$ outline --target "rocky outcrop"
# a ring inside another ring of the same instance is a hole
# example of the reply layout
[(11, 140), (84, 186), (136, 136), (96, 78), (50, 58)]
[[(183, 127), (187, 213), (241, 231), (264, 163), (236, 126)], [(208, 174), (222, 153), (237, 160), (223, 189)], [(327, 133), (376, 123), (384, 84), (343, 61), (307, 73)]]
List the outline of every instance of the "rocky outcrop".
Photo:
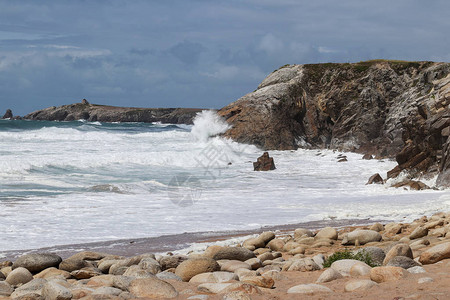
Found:
[(85, 99), (80, 103), (73, 104), (56, 107), (52, 107), (37, 111), (24, 116), (24, 119), (55, 121), (71, 121), (83, 119), (89, 121), (112, 122), (143, 122), (147, 123), (156, 122), (176, 124), (192, 124), (194, 116), (202, 109), (180, 108), (142, 108), (120, 107), (91, 104)]
[(7, 109), (5, 113), (2, 118), (3, 119), (11, 119), (13, 118), (13, 114), (11, 110), (12, 109)]
[(258, 157), (256, 162), (253, 162), (254, 170), (255, 171), (268, 171), (276, 169), (273, 158), (269, 156), (269, 154), (268, 152), (264, 152), (262, 156)]
[(441, 172), (438, 182), (442, 185), (450, 184), (450, 113), (448, 109), (450, 102), (450, 63), (389, 61), (378, 60), (349, 64), (351, 63), (335, 64), (287, 65), (273, 72), (252, 92), (218, 111), (232, 126), (224, 135), (239, 142), (253, 144), (265, 149), (328, 148), (374, 155), (379, 158), (384, 157), (396, 158), (398, 166), (388, 174), (388, 178), (394, 177), (404, 170), (416, 174)]

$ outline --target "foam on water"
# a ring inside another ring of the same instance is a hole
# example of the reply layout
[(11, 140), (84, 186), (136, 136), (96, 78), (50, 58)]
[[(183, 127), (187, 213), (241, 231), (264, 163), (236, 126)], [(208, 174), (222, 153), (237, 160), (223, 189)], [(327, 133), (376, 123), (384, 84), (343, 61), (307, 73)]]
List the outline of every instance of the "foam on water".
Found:
[[(286, 224), (328, 219), (392, 219), (405, 221), (438, 211), (448, 211), (450, 207), (450, 194), (446, 191), (431, 190), (418, 192), (391, 188), (386, 185), (364, 185), (373, 173), (385, 174), (396, 165), (394, 161), (362, 160), (360, 154), (346, 153), (348, 162), (338, 164), (336, 156), (340, 153), (326, 150), (271, 151), (277, 169), (270, 172), (254, 172), (252, 163), (263, 152), (253, 146), (240, 144), (216, 136), (228, 126), (213, 112), (201, 112), (194, 126), (119, 123), (0, 121), (0, 216), (2, 223), (0, 234), (0, 251), (127, 238), (149, 237), (190, 232), (234, 230), (258, 228), (264, 225)], [(432, 179), (426, 184), (434, 185)]]

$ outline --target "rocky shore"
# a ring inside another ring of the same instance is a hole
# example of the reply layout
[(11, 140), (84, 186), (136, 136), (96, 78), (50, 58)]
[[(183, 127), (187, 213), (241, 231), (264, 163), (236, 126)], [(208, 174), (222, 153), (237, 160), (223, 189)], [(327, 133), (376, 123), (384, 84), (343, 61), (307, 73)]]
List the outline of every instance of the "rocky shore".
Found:
[[(186, 108), (145, 108), (121, 107), (93, 104), (89, 103), (85, 98), (81, 103), (77, 103), (55, 107), (51, 107), (30, 113), (24, 116), (23, 119), (30, 120), (63, 121), (72, 121), (81, 119), (93, 122), (95, 121), (104, 122), (143, 122), (148, 123), (157, 122), (175, 124), (192, 124), (195, 116), (202, 109)], [(11, 110), (7, 110), (3, 118), (13, 118)]]
[(450, 102), (450, 63), (373, 60), (359, 63), (336, 63), (297, 65), (285, 65), (267, 76), (254, 92), (250, 93), (221, 109), (219, 113), (233, 127), (224, 134), (238, 142), (254, 144), (266, 150), (285, 150), (301, 148), (324, 148), (363, 153), (378, 158), (395, 158), (399, 165), (383, 177), (393, 178), (399, 175), (402, 171), (410, 173), (412, 177), (433, 176), (439, 173), (438, 185), (446, 187), (450, 185), (450, 116), (448, 109)]
[(131, 257), (88, 251), (80, 252), (64, 259), (53, 253), (36, 253), (22, 255), (14, 261), (0, 261), (0, 299), (194, 299), (304, 299), (404, 299), (448, 299), (450, 275), (450, 213), (438, 213), (430, 217), (423, 217), (411, 223), (377, 223), (365, 226), (354, 226), (341, 228), (325, 227), (314, 231), (298, 227), (293, 233), (267, 231), (246, 240), (239, 245), (223, 247), (216, 245), (210, 246), (204, 252), (185, 255), (144, 253)]

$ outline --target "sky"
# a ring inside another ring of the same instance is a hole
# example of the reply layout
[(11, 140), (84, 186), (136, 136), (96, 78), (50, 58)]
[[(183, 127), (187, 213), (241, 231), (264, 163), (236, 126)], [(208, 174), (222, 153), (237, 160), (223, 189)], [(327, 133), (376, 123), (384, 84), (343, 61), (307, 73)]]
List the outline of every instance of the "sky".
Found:
[(95, 104), (143, 107), (175, 107), (220, 108), (253, 91), (266, 76), (282, 65), (328, 62), (355, 62), (372, 59), (386, 59), (450, 61), (450, 1), (444, 0), (376, 0), (324, 0), (240, 0), (109, 0), (10, 1), (0, 0), (0, 116), (8, 107), (18, 116), (43, 108), (79, 102), (84, 98)]

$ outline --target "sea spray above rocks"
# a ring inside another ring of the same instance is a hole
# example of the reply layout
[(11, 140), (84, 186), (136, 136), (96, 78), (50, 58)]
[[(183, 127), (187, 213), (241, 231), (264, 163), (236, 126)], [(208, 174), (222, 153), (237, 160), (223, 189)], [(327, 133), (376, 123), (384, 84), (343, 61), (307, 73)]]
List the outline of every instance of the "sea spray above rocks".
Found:
[(225, 121), (225, 120), (214, 111), (210, 110), (204, 110), (196, 115), (193, 121), (194, 125), (191, 131), (192, 136), (198, 141), (205, 142), (207, 141), (209, 137), (212, 137), (225, 132), (232, 127)]

